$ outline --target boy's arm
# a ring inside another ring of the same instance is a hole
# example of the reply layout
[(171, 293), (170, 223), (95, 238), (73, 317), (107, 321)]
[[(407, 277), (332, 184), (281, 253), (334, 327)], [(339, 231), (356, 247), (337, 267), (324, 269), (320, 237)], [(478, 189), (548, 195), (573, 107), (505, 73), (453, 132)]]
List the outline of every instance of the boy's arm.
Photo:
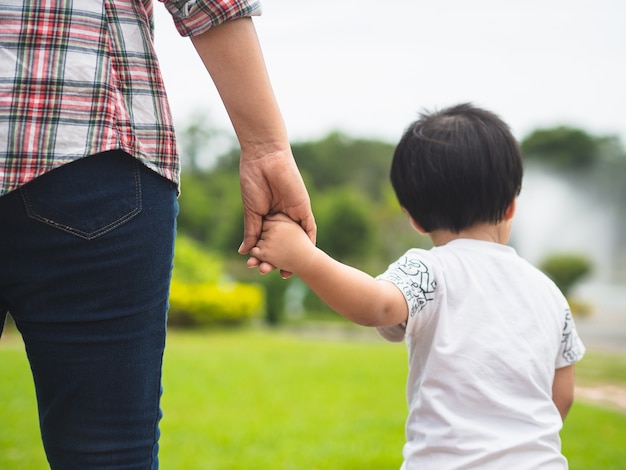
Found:
[(353, 267), (340, 263), (319, 249), (314, 247), (315, 251), (306, 269), (297, 273), (300, 278), (333, 310), (350, 320), (361, 325), (375, 327), (395, 325), (406, 321), (408, 314), (408, 309), (406, 301), (400, 290), (392, 283), (382, 280), (377, 280), (371, 276)]
[(299, 226), (285, 216), (277, 214), (266, 218), (260, 240), (250, 253), (254, 257), (297, 275), (333, 310), (352, 321), (365, 326), (388, 326), (405, 322), (408, 316), (408, 309), (406, 301), (400, 290), (390, 282), (379, 280), (357, 269), (338, 262), (315, 246)]
[(554, 379), (552, 390), (552, 398), (564, 421), (574, 400), (574, 386), (575, 380), (574, 365), (570, 365), (562, 368), (556, 369)]

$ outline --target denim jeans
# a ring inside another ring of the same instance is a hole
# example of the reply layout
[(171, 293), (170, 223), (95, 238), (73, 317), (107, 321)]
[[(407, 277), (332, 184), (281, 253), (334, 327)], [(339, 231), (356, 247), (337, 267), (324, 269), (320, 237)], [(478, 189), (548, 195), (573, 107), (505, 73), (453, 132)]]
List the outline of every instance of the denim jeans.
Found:
[(162, 360), (165, 343), (167, 302), (171, 275), (177, 204), (175, 186), (123, 152), (112, 151), (69, 163), (0, 198), (0, 326), (9, 310), (23, 338), (35, 383), (41, 434), (47, 457), (52, 469), (157, 469), (159, 432)]

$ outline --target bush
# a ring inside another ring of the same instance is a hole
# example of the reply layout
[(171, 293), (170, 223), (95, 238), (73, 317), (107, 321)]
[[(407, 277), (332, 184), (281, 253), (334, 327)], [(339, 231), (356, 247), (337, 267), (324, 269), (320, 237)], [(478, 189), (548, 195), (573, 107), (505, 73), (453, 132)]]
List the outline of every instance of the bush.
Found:
[(278, 270), (277, 270), (261, 277), (261, 283), (264, 289), (265, 295), (265, 321), (270, 325), (275, 326), (282, 322), (284, 314), (285, 300), (285, 293), (290, 283), (280, 277)]
[(182, 235), (178, 235), (176, 241), (173, 275), (173, 278), (179, 281), (189, 283), (217, 283), (222, 278), (224, 271), (223, 263), (221, 259), (218, 255), (210, 253), (204, 250), (201, 244), (186, 236)]
[(554, 254), (547, 257), (540, 263), (540, 269), (554, 281), (566, 297), (570, 294), (572, 287), (592, 270), (592, 264), (588, 257), (582, 254)]
[(175, 326), (204, 326), (222, 324), (236, 325), (260, 316), (263, 310), (264, 296), (262, 288), (256, 285), (223, 281), (224, 275), (224, 268), (222, 260), (218, 255), (205, 251), (200, 244), (187, 237), (179, 235), (176, 242), (173, 274), (170, 292), (169, 324)]
[(176, 326), (188, 326), (237, 325), (258, 317), (262, 315), (264, 299), (263, 290), (256, 285), (236, 283), (213, 284), (209, 283), (185, 283), (172, 279), (170, 295), (169, 324)]
[(335, 258), (344, 261), (350, 259), (366, 257), (375, 243), (375, 224), (371, 208), (373, 204), (368, 197), (357, 190), (347, 187), (328, 192), (325, 196), (316, 200), (317, 206), (316, 217), (319, 229), (317, 243), (320, 248)]

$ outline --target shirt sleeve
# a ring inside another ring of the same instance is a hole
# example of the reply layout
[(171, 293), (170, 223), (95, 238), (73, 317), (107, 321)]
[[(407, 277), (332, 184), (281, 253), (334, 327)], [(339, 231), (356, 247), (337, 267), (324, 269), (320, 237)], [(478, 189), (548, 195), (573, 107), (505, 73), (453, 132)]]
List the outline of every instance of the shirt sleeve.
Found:
[(260, 1), (256, 0), (158, 0), (163, 3), (172, 16), (176, 27), (181, 36), (193, 36), (198, 35), (206, 31), (212, 27), (234, 19), (261, 15), (262, 10)]
[(562, 331), (561, 342), (556, 362), (556, 369), (571, 365), (579, 361), (583, 356), (585, 352), (585, 348), (578, 334), (573, 317), (569, 308), (565, 310), (563, 327)]
[(379, 334), (389, 341), (403, 341), (409, 323), (414, 327), (416, 315), (422, 311), (426, 306), (434, 303), (435, 297), (436, 281), (433, 274), (433, 268), (429, 266), (427, 253), (422, 250), (410, 250), (394, 263), (383, 273), (376, 278), (393, 283), (403, 294), (407, 303), (409, 315), (407, 322), (398, 325), (376, 328)]

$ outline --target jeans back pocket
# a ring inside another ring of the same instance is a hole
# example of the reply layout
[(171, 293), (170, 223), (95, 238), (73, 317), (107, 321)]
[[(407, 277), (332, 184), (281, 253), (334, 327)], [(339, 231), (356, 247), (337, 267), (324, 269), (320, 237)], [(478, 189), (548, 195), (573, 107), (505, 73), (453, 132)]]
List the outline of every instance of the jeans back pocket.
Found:
[(85, 239), (91, 240), (116, 228), (139, 214), (142, 209), (140, 163), (135, 158), (121, 151), (111, 151), (92, 156), (85, 157), (56, 169), (23, 186), (20, 191), (28, 216), (43, 223)]

